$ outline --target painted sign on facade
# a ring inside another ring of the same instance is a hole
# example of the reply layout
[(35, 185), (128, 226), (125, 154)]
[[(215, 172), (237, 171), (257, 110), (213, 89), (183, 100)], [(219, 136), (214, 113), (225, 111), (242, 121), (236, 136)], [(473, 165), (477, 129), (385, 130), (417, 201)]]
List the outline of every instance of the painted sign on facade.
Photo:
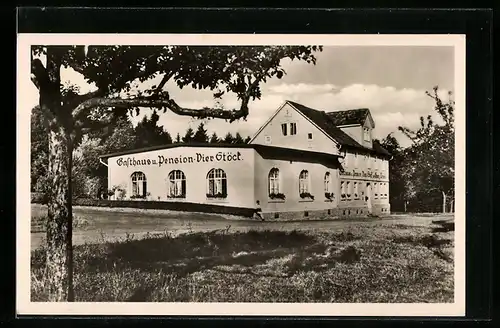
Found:
[(385, 178), (387, 177), (383, 174), (379, 174), (375, 172), (363, 172), (365, 171), (360, 172), (352, 171), (354, 172), (348, 171), (341, 171), (340, 170), (339, 175), (344, 176), (365, 177), (363, 178)]
[(180, 155), (176, 157), (166, 157), (162, 155), (158, 155), (157, 158), (145, 158), (137, 159), (134, 157), (121, 157), (116, 160), (117, 166), (123, 166), (127, 167), (132, 166), (156, 166), (161, 167), (162, 165), (173, 164), (186, 164), (197, 163), (220, 162), (233, 162), (244, 160), (241, 158), (241, 154), (238, 150), (238, 152), (219, 152), (214, 155), (208, 155), (201, 153), (196, 153), (192, 156), (186, 156)]

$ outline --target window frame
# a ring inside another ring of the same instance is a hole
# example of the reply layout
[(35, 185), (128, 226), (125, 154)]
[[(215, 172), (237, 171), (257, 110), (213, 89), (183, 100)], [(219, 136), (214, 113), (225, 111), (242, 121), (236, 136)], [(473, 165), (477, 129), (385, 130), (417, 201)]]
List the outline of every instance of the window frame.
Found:
[(297, 135), (297, 126), (296, 122), (290, 122), (290, 135)]
[[(168, 182), (167, 197), (169, 199), (181, 199), (186, 198), (187, 188), (187, 179), (185, 173), (181, 170), (174, 170), (170, 171), (167, 178)], [(177, 188), (180, 181), (180, 193), (178, 194), (173, 194), (171, 193), (172, 189), (172, 182), (174, 186), (174, 188)]]
[(331, 193), (333, 188), (332, 187), (332, 176), (330, 172), (328, 171), (326, 171), (324, 177), (324, 192), (327, 193)]
[[(228, 196), (227, 180), (228, 180), (226, 172), (220, 168), (213, 168), (207, 173), (206, 180), (207, 186), (206, 193), (206, 197), (210, 199), (226, 199)], [(219, 187), (221, 190), (217, 190)], [(211, 181), (213, 182), (211, 186)]]
[(370, 132), (370, 128), (366, 127), (363, 127), (363, 141), (370, 142), (371, 140)]
[(131, 194), (130, 198), (135, 199), (133, 198), (138, 198), (145, 199), (147, 196), (147, 178), (144, 172), (140, 171), (135, 171), (130, 175), (131, 189)]
[(281, 126), (281, 131), (283, 136), (287, 136), (288, 135), (287, 131), (288, 125), (287, 123), (282, 123)]
[(332, 176), (334, 176), (329, 172), (331, 171), (326, 171), (324, 177), (324, 188), (325, 198), (326, 198), (331, 201), (334, 200), (335, 196), (335, 192), (334, 192)]
[[(298, 189), (299, 195), (302, 199), (303, 198), (311, 196), (311, 191), (310, 176), (309, 171), (304, 169), (299, 174), (299, 187)], [(301, 195), (310, 195), (308, 196), (302, 197)]]
[(277, 199), (281, 200), (285, 200), (285, 195), (280, 191), (281, 183), (281, 177), (279, 168), (275, 167), (271, 168), (268, 174), (268, 197), (273, 200)]

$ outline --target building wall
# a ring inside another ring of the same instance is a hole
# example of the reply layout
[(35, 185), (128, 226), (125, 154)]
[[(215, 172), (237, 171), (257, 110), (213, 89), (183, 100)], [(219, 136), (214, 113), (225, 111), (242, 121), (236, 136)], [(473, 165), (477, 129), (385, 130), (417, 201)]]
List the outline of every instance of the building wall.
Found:
[[(323, 152), (331, 154), (338, 154), (338, 149), (335, 142), (318, 129), (307, 119), (299, 112), (286, 103), (283, 107), (267, 125), (257, 134), (255, 138), (251, 143), (282, 147), (292, 148), (311, 151)], [(297, 135), (290, 135), (290, 123), (296, 123), (297, 131)], [(283, 136), (281, 124), (287, 123), (287, 135)], [(308, 139), (308, 133), (312, 133), (312, 140)]]
[[(260, 201), (262, 211), (271, 213), (278, 212), (287, 212), (324, 210), (337, 208), (338, 204), (338, 194), (339, 182), (338, 169), (326, 167), (322, 164), (301, 162), (263, 159), (259, 154), (256, 154), (255, 161), (255, 199)], [(278, 168), (280, 173), (280, 192), (286, 196), (285, 200), (269, 199), (269, 172), (274, 168)], [(299, 194), (299, 175), (302, 170), (307, 170), (310, 178), (309, 191), (314, 197), (314, 199), (302, 199)], [(333, 201), (325, 198), (324, 181), (326, 172), (330, 172), (330, 179), (334, 196)]]
[[(339, 172), (340, 180), (340, 197), (339, 208), (356, 208), (370, 205), (366, 204), (371, 200), (371, 212), (374, 214), (382, 214), (390, 211), (389, 196), (389, 165), (388, 160), (383, 158), (354, 152), (347, 152), (343, 164), (343, 172)], [(370, 191), (368, 193), (368, 188), (367, 184), (369, 184)]]
[[(254, 149), (238, 148), (183, 147), (165, 149), (108, 158), (108, 189), (119, 186), (127, 191), (125, 199), (129, 199), (132, 192), (131, 176), (134, 171), (141, 171), (146, 175), (147, 183), (148, 199), (158, 201), (183, 201), (196, 203), (215, 204), (237, 207), (254, 207), (255, 203), (254, 194), (254, 171), (255, 153)], [(207, 174), (211, 168), (220, 168), (227, 174), (227, 199), (215, 199), (207, 198)], [(184, 199), (167, 198), (168, 188), (168, 174), (174, 170), (182, 170), (186, 177), (186, 195)], [(118, 191), (115, 195), (115, 200), (118, 196)]]

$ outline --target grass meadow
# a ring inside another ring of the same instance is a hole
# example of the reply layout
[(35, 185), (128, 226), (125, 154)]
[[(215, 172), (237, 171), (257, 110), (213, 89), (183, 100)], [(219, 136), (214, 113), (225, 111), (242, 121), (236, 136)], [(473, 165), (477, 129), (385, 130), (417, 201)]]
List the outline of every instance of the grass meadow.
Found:
[[(303, 302), (439, 303), (453, 302), (454, 288), (453, 257), (454, 251), (454, 231), (447, 226), (433, 225), (413, 225), (381, 222), (377, 224), (344, 225), (340, 228), (328, 230), (313, 229), (305, 230), (260, 229), (236, 230), (229, 225), (224, 229), (205, 231), (189, 230), (181, 235), (167, 231), (136, 236), (129, 234), (118, 240), (109, 240), (104, 232), (99, 242), (74, 245), (74, 275), (75, 301), (80, 302)], [(47, 297), (44, 281), (45, 250), (43, 246), (32, 251), (31, 266), (31, 301), (45, 301)], [(33, 229), (43, 227), (43, 218), (31, 220)], [(89, 226), (87, 220), (75, 220), (76, 227)]]

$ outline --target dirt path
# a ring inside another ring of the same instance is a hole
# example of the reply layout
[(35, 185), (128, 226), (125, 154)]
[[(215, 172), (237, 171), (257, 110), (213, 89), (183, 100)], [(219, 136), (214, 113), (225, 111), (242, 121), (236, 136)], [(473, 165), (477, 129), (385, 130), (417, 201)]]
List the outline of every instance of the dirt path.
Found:
[[(329, 221), (314, 221), (272, 222), (264, 221), (264, 222), (225, 216), (199, 213), (191, 213), (167, 211), (150, 211), (131, 209), (115, 209), (80, 207), (75, 206), (73, 210), (74, 216), (80, 221), (85, 223), (80, 227), (76, 227), (73, 234), (73, 244), (78, 245), (86, 243), (95, 243), (102, 242), (104, 237), (106, 241), (124, 239), (128, 233), (138, 237), (148, 233), (163, 232), (167, 231), (173, 234), (177, 234), (189, 231), (208, 231), (218, 229), (223, 229), (230, 225), (231, 231), (244, 231), (252, 229), (257, 230), (323, 230), (342, 229), (355, 225), (401, 224), (419, 226), (428, 226), (435, 220), (453, 218), (449, 215), (392, 215), (384, 218), (368, 219), (340, 219)], [(31, 250), (35, 249), (44, 244), (45, 232), (32, 232), (31, 237)], [(46, 213), (46, 206), (31, 204), (32, 217), (40, 217)]]

